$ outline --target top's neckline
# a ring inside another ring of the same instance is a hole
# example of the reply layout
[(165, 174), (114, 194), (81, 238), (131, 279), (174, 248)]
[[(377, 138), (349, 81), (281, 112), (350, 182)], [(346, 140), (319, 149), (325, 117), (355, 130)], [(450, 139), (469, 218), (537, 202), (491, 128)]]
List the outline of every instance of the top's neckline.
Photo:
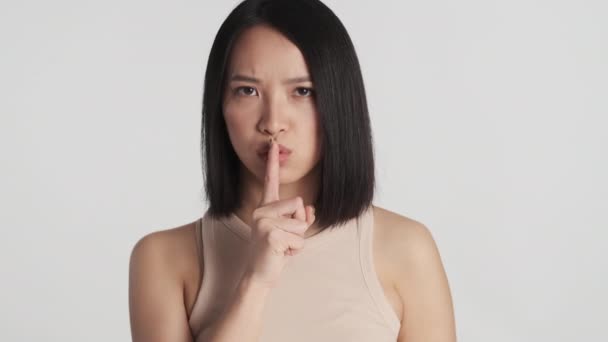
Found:
[[(251, 234), (252, 228), (233, 212), (226, 217), (220, 218), (220, 221), (228, 228), (237, 234), (241, 239), (248, 241), (251, 239)], [(309, 237), (305, 238), (305, 245), (304, 249), (308, 249), (317, 246), (326, 241), (331, 240), (330, 235), (334, 235), (336, 231), (349, 227), (343, 226), (339, 227), (329, 227)], [(351, 225), (350, 221), (347, 226)]]

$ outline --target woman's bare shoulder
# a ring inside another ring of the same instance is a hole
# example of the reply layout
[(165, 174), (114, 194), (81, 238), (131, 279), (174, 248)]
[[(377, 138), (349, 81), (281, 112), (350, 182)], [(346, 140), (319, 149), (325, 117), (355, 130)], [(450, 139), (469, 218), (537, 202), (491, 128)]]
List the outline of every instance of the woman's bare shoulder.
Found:
[(129, 263), (129, 306), (132, 336), (134, 341), (168, 340), (175, 341), (191, 341), (191, 333), (188, 323), (189, 311), (184, 302), (184, 298), (187, 292), (187, 279), (197, 272), (196, 243), (194, 239), (194, 223), (177, 227), (148, 233), (137, 241), (132, 250)]
[(408, 268), (406, 265), (425, 263), (425, 258), (434, 256), (432, 255), (436, 247), (430, 230), (422, 223), (414, 219), (380, 207), (374, 206), (374, 249), (383, 269), (385, 269), (390, 278), (392, 283), (397, 287), (404, 282), (403, 278), (408, 276)]
[[(374, 221), (374, 225), (378, 240), (385, 244), (399, 242), (403, 243), (404, 239), (410, 240), (416, 237), (416, 235), (423, 235), (429, 232), (427, 227), (422, 223), (414, 219), (386, 209), (373, 205)], [(386, 247), (391, 247), (387, 245), (383, 245)]]
[(190, 313), (191, 308), (189, 304), (193, 303), (196, 296), (200, 273), (196, 240), (196, 221), (179, 226), (150, 232), (139, 239), (132, 250), (131, 263), (135, 259), (145, 259), (146, 264), (153, 265), (158, 271), (159, 276), (165, 277), (172, 281), (181, 283), (188, 313)]
[(156, 255), (160, 257), (178, 273), (190, 272), (192, 263), (197, 261), (196, 256), (197, 254), (196, 237), (195, 233), (196, 221), (179, 226), (150, 232), (139, 239), (133, 248), (133, 253), (139, 253), (147, 255)]
[[(374, 207), (375, 236), (377, 247), (390, 272), (393, 283), (402, 301), (404, 317), (415, 317), (406, 323), (402, 322), (402, 329), (399, 336), (399, 340), (436, 340), (455, 341), (454, 332), (454, 319), (452, 301), (448, 280), (444, 269), (440, 254), (430, 229), (424, 224), (414, 219), (378, 207)], [(424, 323), (431, 321), (435, 322), (432, 328), (425, 328), (431, 326)]]

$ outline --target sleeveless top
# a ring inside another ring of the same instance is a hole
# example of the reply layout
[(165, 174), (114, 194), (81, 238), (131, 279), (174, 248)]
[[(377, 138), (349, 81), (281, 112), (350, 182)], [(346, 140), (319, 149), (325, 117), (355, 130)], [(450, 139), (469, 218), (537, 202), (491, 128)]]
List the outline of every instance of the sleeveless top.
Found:
[[(297, 255), (291, 256), (283, 269), (278, 283), (269, 293), (264, 307), (260, 342), (308, 341), (396, 342), (400, 327), (400, 322), (385, 294), (374, 267), (372, 255), (373, 210), (371, 205), (364, 213), (341, 226), (332, 226), (307, 238), (304, 247)], [(206, 213), (196, 222), (197, 240), (202, 271), (202, 281), (189, 320), (189, 325), (195, 339), (208, 325), (214, 321), (232, 297), (245, 266), (251, 231), (251, 227), (233, 213), (227, 218), (213, 219)]]

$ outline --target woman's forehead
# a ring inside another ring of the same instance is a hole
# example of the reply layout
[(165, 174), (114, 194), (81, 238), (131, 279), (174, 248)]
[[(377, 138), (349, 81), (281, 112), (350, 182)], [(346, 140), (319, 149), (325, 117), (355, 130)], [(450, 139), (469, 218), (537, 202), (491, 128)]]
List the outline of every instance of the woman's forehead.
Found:
[(243, 32), (236, 41), (231, 54), (230, 67), (230, 77), (236, 74), (261, 78), (276, 76), (282, 78), (280, 79), (298, 77), (309, 75), (304, 57), (298, 47), (290, 41), (278, 31), (265, 25), (257, 25)]

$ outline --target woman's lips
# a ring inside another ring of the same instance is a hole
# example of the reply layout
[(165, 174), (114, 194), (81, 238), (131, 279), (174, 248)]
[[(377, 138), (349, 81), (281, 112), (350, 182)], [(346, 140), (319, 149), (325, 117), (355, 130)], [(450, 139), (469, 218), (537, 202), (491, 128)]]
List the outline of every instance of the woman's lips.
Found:
[[(279, 155), (279, 161), (281, 165), (288, 159), (291, 153), (292, 152), (280, 152)], [(258, 155), (263, 161), (267, 161), (268, 157), (268, 153), (258, 153)]]
[[(283, 166), (284, 163), (289, 157), (292, 151), (288, 148), (281, 144), (278, 144), (279, 150), (279, 164)], [(267, 161), (270, 145), (266, 143), (259, 149), (258, 150), (258, 154), (259, 158), (265, 162)]]
[[(268, 152), (270, 147), (271, 146), (267, 143), (265, 143), (258, 149), (258, 153), (260, 154), (264, 154)], [(290, 149), (285, 146), (281, 144), (278, 144), (280, 153), (291, 153), (291, 149)]]

